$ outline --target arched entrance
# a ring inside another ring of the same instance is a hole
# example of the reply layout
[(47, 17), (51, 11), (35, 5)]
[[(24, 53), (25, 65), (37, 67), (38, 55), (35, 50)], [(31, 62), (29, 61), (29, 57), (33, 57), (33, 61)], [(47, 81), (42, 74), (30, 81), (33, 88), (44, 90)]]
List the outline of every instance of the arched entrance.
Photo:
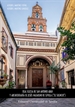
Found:
[(53, 80), (51, 74), (48, 72), (50, 72), (49, 67), (52, 62), (52, 61), (49, 57), (45, 56), (43, 56), (37, 55), (39, 56), (33, 55), (35, 56), (31, 56), (26, 60), (25, 65), (25, 66), (18, 68), (17, 69), (16, 76), (16, 80), (17, 88), (45, 88), (46, 87), (46, 83), (47, 79), (50, 79), (52, 81)]
[(42, 58), (33, 58), (33, 59), (29, 61), (28, 65), (27, 74), (27, 87), (30, 88), (40, 88), (44, 87), (42, 88), (46, 87), (46, 81), (49, 77), (50, 80), (49, 68), (50, 64), (47, 60), (46, 62), (46, 59)]

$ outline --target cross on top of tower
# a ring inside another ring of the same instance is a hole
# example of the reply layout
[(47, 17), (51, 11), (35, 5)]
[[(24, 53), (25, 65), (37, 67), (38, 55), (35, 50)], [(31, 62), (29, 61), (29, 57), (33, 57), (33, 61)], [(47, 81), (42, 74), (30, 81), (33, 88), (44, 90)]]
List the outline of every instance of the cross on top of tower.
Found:
[(36, 2), (36, 5), (38, 5), (38, 2)]

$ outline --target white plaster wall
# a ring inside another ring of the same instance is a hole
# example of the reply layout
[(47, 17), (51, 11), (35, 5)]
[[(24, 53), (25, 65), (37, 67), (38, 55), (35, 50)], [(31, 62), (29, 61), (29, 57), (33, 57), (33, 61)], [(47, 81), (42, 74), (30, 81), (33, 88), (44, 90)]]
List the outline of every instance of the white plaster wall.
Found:
[[(10, 56), (10, 49), (9, 49), (9, 46), (10, 44), (8, 44), (8, 51), (7, 54), (1, 49), (1, 53), (0, 54), (4, 54), (6, 58), (7, 61), (7, 74), (9, 75), (9, 69), (12, 69), (13, 70), (13, 76), (15, 81), (15, 52), (16, 52), (16, 47), (12, 39), (8, 29), (7, 28), (8, 28), (7, 25), (5, 24), (5, 20), (2, 17), (1, 13), (0, 13), (0, 31), (2, 31), (2, 26), (5, 30), (8, 36), (8, 43), (10, 42), (13, 48), (13, 58), (11, 58), (11, 56)], [(0, 35), (1, 35), (1, 32), (0, 32)], [(1, 36), (0, 37), (1, 37)], [(1, 38), (0, 39), (1, 39)]]

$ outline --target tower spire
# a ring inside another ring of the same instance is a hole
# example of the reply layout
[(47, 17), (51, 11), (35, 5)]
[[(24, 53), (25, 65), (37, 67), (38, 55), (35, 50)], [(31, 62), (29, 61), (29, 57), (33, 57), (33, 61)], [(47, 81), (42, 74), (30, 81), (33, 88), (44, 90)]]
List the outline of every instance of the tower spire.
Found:
[[(35, 32), (33, 31), (40, 32), (46, 32), (46, 27), (47, 29), (46, 22), (47, 20), (43, 18), (43, 15), (41, 6), (38, 5), (38, 2), (35, 2), (35, 4), (32, 8), (32, 13), (31, 17), (28, 17), (28, 31), (32, 31)], [(39, 0), (37, 0), (37, 1), (38, 1)], [(39, 24), (39, 22), (40, 22), (40, 23)]]

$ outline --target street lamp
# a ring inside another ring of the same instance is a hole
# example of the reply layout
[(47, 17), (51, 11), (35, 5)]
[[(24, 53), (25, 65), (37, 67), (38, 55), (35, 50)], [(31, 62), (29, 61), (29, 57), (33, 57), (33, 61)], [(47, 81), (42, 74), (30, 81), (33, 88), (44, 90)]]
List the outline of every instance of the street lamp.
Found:
[(5, 62), (3, 62), (3, 58), (0, 58), (0, 77), (3, 78), (3, 64), (5, 64)]

